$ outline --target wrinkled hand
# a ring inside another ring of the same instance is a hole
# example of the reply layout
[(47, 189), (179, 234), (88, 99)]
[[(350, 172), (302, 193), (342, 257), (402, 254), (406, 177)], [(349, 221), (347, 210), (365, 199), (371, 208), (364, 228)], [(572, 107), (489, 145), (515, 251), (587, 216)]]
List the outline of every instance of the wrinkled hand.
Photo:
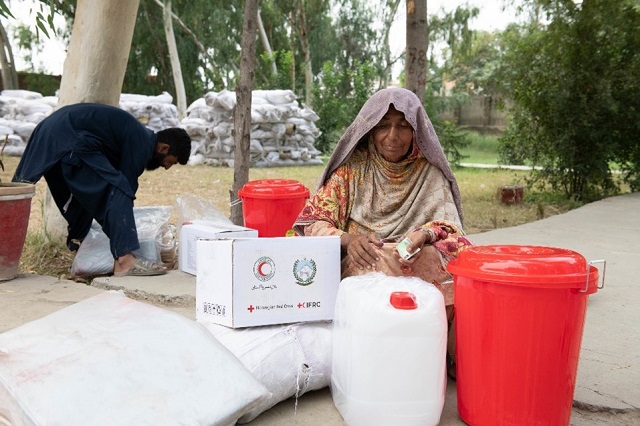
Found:
[(375, 269), (375, 262), (379, 260), (378, 254), (375, 247), (380, 248), (383, 246), (383, 242), (366, 235), (357, 235), (345, 233), (341, 237), (341, 245), (343, 249), (345, 249), (351, 260), (360, 269)]
[[(431, 232), (427, 232), (424, 230), (419, 229), (411, 231), (406, 234), (405, 238), (409, 238), (411, 242), (407, 247), (407, 251), (411, 253), (427, 244), (431, 244), (439, 240), (445, 239), (449, 236), (447, 230), (446, 230), (436, 226), (428, 228)], [(420, 252), (408, 259), (403, 259), (396, 251), (395, 255), (400, 263), (407, 266), (412, 265), (420, 255)]]

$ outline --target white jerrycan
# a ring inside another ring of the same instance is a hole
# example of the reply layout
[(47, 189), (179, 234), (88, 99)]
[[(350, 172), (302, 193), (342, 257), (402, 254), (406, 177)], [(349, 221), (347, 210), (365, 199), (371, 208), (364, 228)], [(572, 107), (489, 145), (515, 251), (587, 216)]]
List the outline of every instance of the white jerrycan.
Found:
[(345, 278), (341, 283), (338, 291), (332, 335), (332, 365), (331, 390), (334, 403), (347, 425), (385, 426), (394, 425), (438, 425), (443, 408), (446, 386), (446, 365), (447, 323), (443, 294), (433, 285), (415, 277), (390, 277), (378, 272)]

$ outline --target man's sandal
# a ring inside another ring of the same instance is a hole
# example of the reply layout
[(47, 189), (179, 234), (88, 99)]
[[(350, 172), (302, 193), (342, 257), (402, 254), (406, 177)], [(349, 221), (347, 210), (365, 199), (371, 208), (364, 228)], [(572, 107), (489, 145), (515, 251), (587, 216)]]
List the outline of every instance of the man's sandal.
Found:
[(165, 267), (160, 264), (151, 261), (147, 259), (141, 258), (137, 258), (136, 262), (131, 268), (124, 272), (114, 273), (114, 277), (129, 276), (152, 276), (166, 274), (167, 271)]

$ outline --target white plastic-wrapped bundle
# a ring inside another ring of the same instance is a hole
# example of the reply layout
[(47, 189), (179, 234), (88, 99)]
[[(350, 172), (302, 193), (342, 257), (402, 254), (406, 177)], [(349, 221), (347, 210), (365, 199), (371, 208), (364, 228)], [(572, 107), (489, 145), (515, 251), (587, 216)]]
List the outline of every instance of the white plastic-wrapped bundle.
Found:
[(233, 354), (200, 325), (173, 312), (127, 298), (121, 292), (109, 291), (67, 307), (47, 316), (0, 334), (0, 417), (3, 425), (177, 425), (231, 425), (270, 398), (270, 393)]
[(0, 94), (1, 96), (5, 96), (14, 98), (29, 99), (40, 99), (43, 97), (41, 93), (25, 90), (18, 89), (20, 90), (3, 90)]
[[(250, 149), (250, 158), (253, 166), (273, 166), (322, 164), (320, 153), (314, 146), (315, 139), (320, 133), (314, 123), (319, 118), (309, 107), (300, 108), (292, 90), (254, 90), (252, 94)], [(213, 165), (221, 165), (232, 166), (233, 162), (235, 142), (232, 137), (233, 123), (233, 110), (236, 104), (235, 92), (223, 90), (219, 92), (208, 92), (200, 99), (192, 103), (187, 110), (188, 117), (182, 120), (182, 125), (190, 135), (194, 146), (189, 164), (200, 164), (204, 162)], [(207, 121), (207, 125), (194, 119), (201, 119)]]
[(155, 131), (159, 131), (171, 127), (178, 127), (180, 123), (176, 106), (172, 104), (173, 98), (169, 93), (164, 92), (160, 95), (152, 96), (122, 93), (120, 99), (119, 106), (130, 113), (140, 122), (144, 124), (149, 128)]
[(267, 103), (275, 105), (293, 105), (297, 106), (296, 97), (293, 91), (289, 90), (256, 90), (252, 92), (252, 97), (260, 98), (265, 99)]
[(233, 329), (218, 325), (204, 322), (200, 323), (213, 334), (217, 340), (232, 352), (264, 387), (271, 392), (271, 397), (264, 400), (238, 420), (239, 424), (248, 423), (266, 410), (291, 397), (300, 397), (306, 392), (323, 388), (329, 386), (331, 371), (331, 322), (315, 322)]
[(21, 156), (32, 133), (37, 124), (47, 116), (52, 113), (54, 109), (50, 97), (45, 98), (40, 93), (23, 90), (4, 90), (0, 96), (0, 137), (3, 143), (4, 135), (10, 135), (8, 143), (5, 147), (4, 154), (15, 156)]

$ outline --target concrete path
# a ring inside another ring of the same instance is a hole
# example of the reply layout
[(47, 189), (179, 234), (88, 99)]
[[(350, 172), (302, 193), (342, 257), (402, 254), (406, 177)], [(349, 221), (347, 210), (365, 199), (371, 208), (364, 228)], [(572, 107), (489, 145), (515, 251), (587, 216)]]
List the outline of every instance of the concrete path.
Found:
[[(579, 252), (589, 260), (606, 260), (605, 287), (589, 298), (571, 420), (571, 425), (640, 425), (640, 291), (640, 192), (606, 199), (563, 214), (520, 226), (496, 230), (469, 236), (477, 244), (539, 245), (566, 248)], [(195, 320), (195, 277), (178, 271), (172, 271), (167, 275), (149, 278), (113, 277), (95, 279), (90, 286), (46, 276), (22, 275), (13, 280), (0, 283), (0, 333), (110, 289), (123, 290), (129, 297), (173, 310)], [(342, 425), (342, 419), (333, 405), (329, 388), (304, 394), (297, 402), (292, 399), (284, 401), (259, 416), (251, 424), (266, 425)], [(455, 382), (449, 379), (441, 425), (463, 425), (457, 414)]]

